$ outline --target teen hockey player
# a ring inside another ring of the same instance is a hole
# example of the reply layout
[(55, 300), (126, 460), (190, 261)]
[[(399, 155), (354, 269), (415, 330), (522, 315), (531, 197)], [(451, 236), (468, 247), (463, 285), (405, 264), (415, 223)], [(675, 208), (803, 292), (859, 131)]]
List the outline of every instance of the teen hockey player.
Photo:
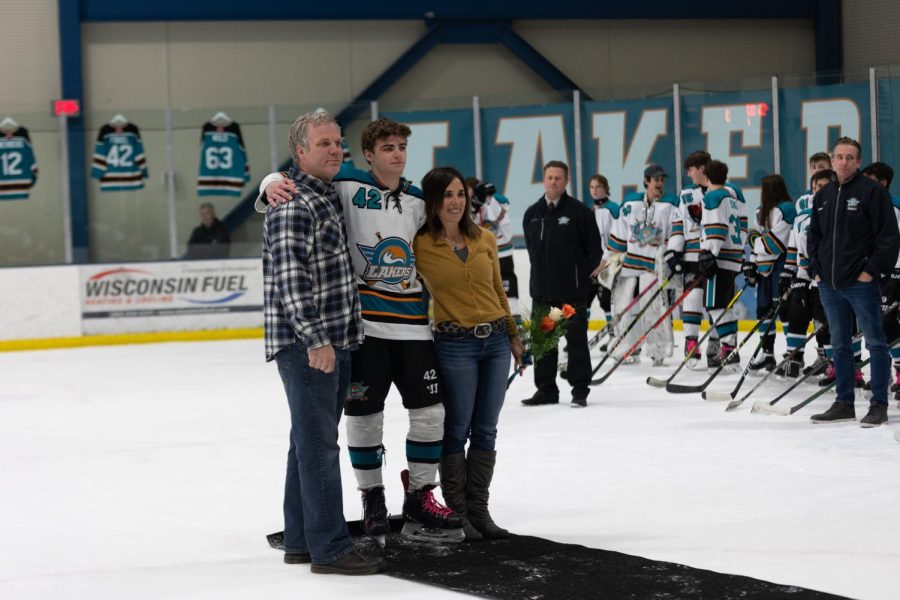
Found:
[[(707, 151), (697, 150), (688, 155), (684, 162), (684, 167), (692, 183), (683, 189), (680, 195), (678, 209), (673, 214), (672, 234), (668, 243), (665, 260), (672, 273), (681, 272), (684, 276), (684, 285), (689, 285), (693, 278), (698, 276), (697, 261), (700, 250), (702, 200), (708, 189), (709, 184), (705, 171), (706, 165), (712, 159)], [(693, 369), (699, 362), (701, 349), (698, 344), (699, 329), (703, 317), (704, 291), (703, 286), (698, 286), (685, 297), (682, 314), (685, 336), (685, 356), (691, 356), (688, 366)], [(716, 330), (711, 332), (706, 354), (708, 366), (718, 355), (720, 344)], [(734, 196), (743, 200), (743, 195), (738, 187), (727, 182), (725, 186), (732, 191)]]
[[(799, 378), (804, 364), (804, 352), (801, 347), (807, 336), (807, 331), (811, 320), (817, 329), (825, 323), (824, 312), (819, 301), (817, 287), (808, 274), (809, 257), (807, 251), (807, 238), (811, 210), (807, 208), (796, 215), (790, 234), (785, 266), (780, 275), (779, 296), (790, 293), (781, 310), (781, 318), (786, 327), (787, 353), (796, 351), (792, 359), (780, 367), (776, 372), (777, 377)], [(826, 347), (830, 358), (829, 329), (825, 326), (816, 334), (816, 340), (819, 346), (817, 362), (810, 369), (817, 374), (829, 364), (826, 354)], [(812, 197), (824, 186), (834, 180), (835, 174), (829, 169), (823, 169), (813, 175), (810, 182), (810, 188)]]
[(716, 321), (721, 317), (716, 326), (721, 344), (719, 353), (708, 366), (712, 369), (722, 366), (724, 371), (736, 371), (739, 367), (739, 356), (733, 352), (736, 346), (737, 330), (737, 320), (733, 313), (723, 316), (723, 312), (735, 293), (734, 280), (741, 269), (747, 235), (747, 220), (744, 200), (731, 189), (726, 187), (728, 168), (726, 164), (717, 160), (707, 162), (706, 171), (709, 188), (702, 201), (700, 253), (698, 259), (698, 273), (706, 278), (706, 299), (705, 306), (712, 320)]
[(490, 182), (481, 182), (476, 178), (467, 178), (466, 183), (469, 189), (473, 204), (481, 203), (476, 221), (482, 226), (488, 229), (495, 235), (498, 248), (498, 254), (503, 285), (512, 314), (517, 321), (521, 321), (521, 311), (518, 300), (518, 287), (513, 256), (512, 223), (509, 213), (510, 204), (508, 198), (501, 194), (496, 193), (496, 187)]
[[(354, 473), (363, 498), (365, 533), (383, 537), (389, 530), (382, 475), (384, 403), (392, 383), (397, 387), (409, 415), (409, 429), (405, 440), (410, 482), (405, 492), (403, 535), (431, 541), (462, 541), (462, 520), (449, 509), (439, 504), (433, 496), (442, 444), (444, 414), (437, 366), (422, 285), (416, 273), (412, 249), (413, 239), (425, 220), (425, 206), (419, 190), (403, 177), (411, 128), (389, 119), (380, 119), (369, 124), (361, 135), (362, 151), (372, 170), (366, 173), (345, 162), (333, 182), (341, 200), (360, 298), (365, 336), (361, 349), (352, 355), (350, 394), (346, 404), (347, 441)], [(276, 172), (263, 180), (256, 210), (265, 208), (265, 201), (282, 201), (290, 192), (290, 185)]]
[[(818, 152), (810, 156), (809, 161), (809, 176), (811, 177), (817, 174), (819, 171), (831, 169), (831, 159), (827, 152)], [(798, 214), (803, 211), (811, 208), (812, 202), (815, 192), (810, 188), (795, 201), (795, 209)]]
[[(652, 284), (654, 278), (664, 279), (661, 257), (671, 233), (673, 219), (672, 214), (677, 208), (678, 198), (663, 195), (667, 175), (661, 165), (651, 164), (645, 169), (643, 181), (646, 192), (629, 194), (623, 201), (618, 218), (614, 220), (608, 243), (608, 250), (612, 253), (625, 253), (612, 295), (613, 313), (620, 318), (617, 328), (617, 336), (621, 338), (631, 323), (634, 317), (648, 300), (644, 299), (626, 313), (625, 309), (633, 299), (636, 291)], [(662, 366), (665, 358), (672, 356), (673, 344), (671, 320), (667, 320), (651, 332), (647, 339), (647, 354), (651, 357), (654, 366)], [(646, 328), (657, 320), (667, 308), (666, 294), (658, 294), (653, 301), (655, 305), (645, 312), (638, 327), (634, 327), (618, 346), (620, 352), (625, 352), (646, 332)], [(626, 359), (625, 364), (639, 362), (639, 354), (635, 353)]]
[[(595, 174), (589, 180), (589, 190), (593, 203), (593, 210), (600, 234), (602, 251), (605, 256), (607, 252), (608, 242), (613, 223), (619, 216), (620, 206), (609, 198), (609, 184), (607, 178), (599, 174)], [(612, 312), (611, 293), (610, 289), (598, 283), (595, 286), (600, 307), (604, 312), (604, 316), (607, 324), (611, 324), (613, 317)]]
[[(744, 264), (743, 271), (745, 279), (752, 286), (757, 284), (757, 319), (763, 319), (778, 301), (780, 275), (785, 263), (790, 233), (796, 214), (794, 205), (790, 198), (785, 181), (780, 175), (770, 175), (762, 178), (761, 185), (761, 204), (756, 213), (756, 227), (750, 232), (751, 260)], [(762, 321), (759, 327), (759, 334), (762, 338), (762, 355), (749, 365), (749, 373), (758, 375), (775, 368), (774, 349), (776, 330), (773, 316)]]
[[(882, 292), (882, 311), (886, 310), (892, 303), (900, 301), (900, 255), (893, 271), (881, 280)], [(890, 166), (882, 162), (876, 162), (869, 165), (862, 170), (862, 174), (880, 183), (888, 191), (893, 178), (894, 172)], [(895, 381), (892, 385), (891, 390), (894, 400), (900, 400), (900, 341), (890, 349), (895, 371)], [(889, 343), (900, 338), (900, 321), (898, 321), (898, 313), (895, 309), (884, 320), (884, 326), (886, 337)], [(900, 198), (892, 196), (892, 204), (900, 228)]]

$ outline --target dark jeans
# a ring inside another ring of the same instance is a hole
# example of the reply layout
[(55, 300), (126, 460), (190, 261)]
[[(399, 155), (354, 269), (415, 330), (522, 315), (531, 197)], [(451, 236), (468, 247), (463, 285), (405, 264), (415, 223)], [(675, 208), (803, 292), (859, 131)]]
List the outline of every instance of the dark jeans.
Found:
[(511, 356), (509, 339), (505, 330), (499, 330), (484, 339), (471, 336), (456, 338), (438, 333), (434, 340), (443, 388), (445, 416), (443, 447), (443, 455), (465, 452), (465, 445), (469, 440), (471, 450), (494, 451), (498, 420), (505, 397), (507, 380), (511, 369)]
[(836, 372), (836, 383), (837, 401), (854, 404), (854, 383), (855, 369), (851, 339), (854, 314), (865, 339), (870, 358), (871, 388), (874, 402), (886, 405), (891, 372), (891, 360), (881, 318), (881, 293), (877, 281), (864, 282), (856, 281), (848, 287), (839, 289), (833, 288), (822, 280), (818, 285), (820, 299), (828, 320), (833, 351), (833, 360)]
[(275, 358), (287, 397), (291, 418), (290, 446), (288, 454), (284, 501), (284, 547), (286, 552), (309, 552), (314, 564), (329, 563), (351, 552), (354, 548), (343, 513), (342, 491), (339, 458), (338, 427), (349, 386), (350, 376), (350, 352), (335, 349), (336, 363), (334, 371), (328, 373), (309, 367), (307, 349), (299, 344), (292, 344), (276, 354)]
[[(580, 391), (588, 394), (591, 374), (591, 363), (588, 345), (587, 329), (588, 325), (587, 308), (585, 300), (533, 299), (533, 306), (546, 306), (561, 307), (566, 303), (571, 304), (577, 313), (571, 318), (565, 337), (567, 346), (568, 359), (566, 368), (568, 379), (572, 386), (573, 392)], [(558, 351), (554, 349), (546, 354), (543, 358), (535, 363), (534, 372), (534, 380), (538, 390), (551, 397), (558, 397), (559, 391), (556, 382), (558, 371)]]

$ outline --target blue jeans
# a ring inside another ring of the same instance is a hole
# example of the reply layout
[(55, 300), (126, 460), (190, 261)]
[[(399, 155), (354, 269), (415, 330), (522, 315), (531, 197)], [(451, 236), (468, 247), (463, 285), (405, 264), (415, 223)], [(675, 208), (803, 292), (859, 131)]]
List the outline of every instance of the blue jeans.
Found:
[(887, 395), (891, 373), (891, 360), (881, 318), (881, 293), (877, 281), (864, 282), (856, 281), (846, 288), (836, 289), (822, 280), (818, 285), (820, 299), (828, 320), (833, 351), (833, 360), (836, 371), (836, 381), (837, 401), (853, 405), (854, 399), (854, 381), (855, 369), (851, 339), (854, 314), (862, 331), (870, 357), (872, 402), (887, 405)]
[(284, 501), (284, 547), (286, 552), (309, 552), (314, 564), (329, 563), (351, 552), (354, 548), (343, 513), (342, 490), (339, 459), (338, 426), (349, 387), (350, 375), (350, 354), (347, 350), (335, 350), (336, 360), (335, 368), (330, 374), (310, 367), (306, 347), (295, 343), (279, 351), (275, 357), (287, 397), (291, 418), (290, 444), (287, 461)]
[(435, 348), (442, 381), (445, 413), (443, 456), (465, 451), (466, 442), (470, 441), (470, 450), (494, 451), (498, 419), (504, 401), (511, 364), (510, 344), (506, 331), (500, 329), (483, 339), (470, 336), (455, 338), (441, 334), (435, 334)]

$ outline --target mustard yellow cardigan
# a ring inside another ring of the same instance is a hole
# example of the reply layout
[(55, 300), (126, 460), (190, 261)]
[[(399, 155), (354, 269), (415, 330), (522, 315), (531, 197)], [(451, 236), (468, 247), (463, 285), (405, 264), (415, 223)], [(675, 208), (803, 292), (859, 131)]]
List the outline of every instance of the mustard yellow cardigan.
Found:
[(482, 229), (478, 239), (465, 238), (468, 249), (467, 261), (463, 262), (455, 253), (449, 243), (426, 232), (418, 234), (414, 241), (415, 265), (434, 301), (434, 323), (450, 321), (467, 328), (505, 318), (509, 336), (517, 335), (517, 329), (511, 315), (501, 279), (496, 239), (490, 231)]

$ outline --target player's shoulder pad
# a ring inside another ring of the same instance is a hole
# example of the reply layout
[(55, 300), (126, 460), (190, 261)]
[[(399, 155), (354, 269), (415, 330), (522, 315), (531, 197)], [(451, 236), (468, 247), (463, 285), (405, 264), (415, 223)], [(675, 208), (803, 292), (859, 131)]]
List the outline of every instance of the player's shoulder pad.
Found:
[(615, 202), (611, 200), (607, 200), (600, 208), (601, 210), (603, 209), (607, 210), (612, 214), (613, 218), (619, 218), (620, 209), (621, 207)]
[(777, 209), (781, 211), (784, 219), (784, 220), (791, 224), (796, 219), (797, 213), (795, 204), (791, 201), (783, 201), (776, 206)]
[(735, 198), (744, 203), (746, 203), (746, 200), (740, 187), (733, 183), (726, 181), (725, 186), (733, 190)]
[(418, 187), (414, 185), (410, 184), (406, 191), (407, 194), (415, 197), (419, 199), (424, 201), (424, 194), (422, 190)]
[(631, 192), (627, 194), (623, 200), (623, 204), (630, 202), (643, 202), (644, 196), (643, 192)]
[(501, 204), (508, 205), (509, 205), (509, 199), (505, 196), (501, 194), (495, 193), (493, 196), (494, 199)]
[(670, 194), (664, 194), (662, 198), (660, 198), (659, 202), (669, 204), (677, 208), (680, 202), (680, 197)]
[(713, 190), (706, 193), (703, 198), (703, 208), (709, 210), (714, 210), (718, 209), (722, 201), (729, 198), (733, 198), (728, 189), (720, 189), (716, 190)]

